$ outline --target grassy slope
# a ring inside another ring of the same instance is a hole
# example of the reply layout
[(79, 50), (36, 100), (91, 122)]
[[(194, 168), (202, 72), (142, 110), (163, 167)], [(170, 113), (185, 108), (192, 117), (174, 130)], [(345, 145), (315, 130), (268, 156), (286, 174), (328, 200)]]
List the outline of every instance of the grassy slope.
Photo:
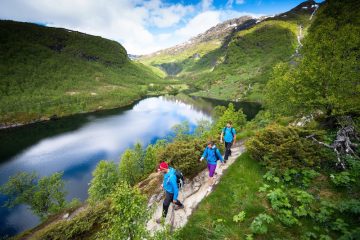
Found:
[[(263, 89), (268, 79), (274, 65), (281, 61), (291, 61), (297, 45), (298, 26), (301, 25), (304, 27), (303, 31), (304, 35), (310, 23), (309, 18), (311, 13), (310, 9), (303, 9), (299, 6), (298, 8), (273, 18), (268, 19), (247, 30), (242, 30), (233, 36), (228, 47), (222, 47), (221, 41), (216, 41), (194, 45), (188, 50), (175, 55), (168, 55), (163, 53), (158, 55), (139, 60), (147, 65), (156, 66), (162, 63), (175, 63), (183, 69), (174, 77), (189, 84), (195, 92), (194, 95), (227, 100), (238, 100), (263, 101)], [(195, 59), (191, 57), (196, 53), (200, 53), (200, 59)]]
[[(177, 75), (182, 76), (190, 74), (197, 74), (199, 71), (202, 72), (210, 71), (211, 67), (209, 64), (202, 64), (203, 60), (208, 58), (209, 54), (217, 49), (221, 46), (221, 42), (217, 40), (211, 40), (211, 41), (199, 43), (194, 45), (187, 49), (179, 52), (179, 54), (172, 55), (164, 53), (165, 52), (149, 57), (143, 57), (139, 61), (148, 66), (162, 68), (158, 65), (165, 64), (174, 63), (179, 66), (183, 70)], [(202, 57), (199, 59), (193, 58), (194, 54), (198, 54)], [(202, 65), (202, 67), (195, 67), (199, 65)], [(193, 72), (196, 71), (196, 73)]]
[[(244, 235), (251, 232), (243, 226), (251, 225), (249, 220), (265, 210), (261, 203), (257, 194), (257, 190), (262, 184), (262, 180), (261, 169), (258, 163), (254, 161), (245, 153), (240, 156), (234, 164), (230, 167), (217, 186), (215, 191), (208, 197), (202, 201), (197, 209), (190, 218), (186, 226), (180, 231), (180, 239), (226, 239), (243, 239)], [(237, 224), (231, 219), (241, 211), (246, 211), (246, 220), (242, 223)], [(221, 223), (221, 220), (226, 221)]]
[(119, 43), (98, 37), (62, 29), (44, 27), (32, 24), (7, 21), (0, 21), (0, 117), (0, 123), (25, 122), (47, 116), (56, 115), (60, 116), (80, 112), (92, 111), (99, 108), (111, 108), (126, 105), (146, 92), (146, 86), (150, 83), (162, 82), (160, 77), (151, 70), (139, 63), (132, 62), (128, 59), (126, 51)]
[[(179, 231), (180, 239), (244, 239), (251, 234), (250, 226), (255, 217), (261, 213), (270, 213), (274, 212), (265, 194), (258, 191), (260, 186), (264, 183), (262, 176), (265, 170), (245, 152), (237, 160), (228, 170), (221, 180), (212, 194), (201, 202), (197, 210), (193, 213), (185, 227)], [(256, 239), (297, 239), (306, 232), (312, 230), (312, 227), (319, 224), (312, 222), (308, 219), (301, 219), (301, 226), (286, 227), (277, 221), (269, 225), (268, 234), (252, 236)], [(310, 192), (317, 192), (321, 198), (340, 202), (345, 199), (345, 195), (332, 187), (325, 176), (322, 175), (312, 183)], [(243, 210), (246, 215), (244, 221), (237, 223), (233, 221), (233, 217)]]
[[(205, 90), (199, 92), (195, 95), (205, 96), (222, 99), (227, 99), (252, 100), (257, 101), (262, 99), (262, 89), (266, 83), (273, 66), (280, 61), (289, 61), (291, 56), (295, 51), (296, 43), (297, 24), (279, 20), (269, 20), (261, 23), (248, 30), (241, 31), (233, 38), (228, 47), (226, 56), (224, 62), (215, 67), (213, 72), (195, 78), (195, 85)], [(205, 84), (210, 81), (211, 85)], [(203, 85), (208, 86), (204, 89)]]

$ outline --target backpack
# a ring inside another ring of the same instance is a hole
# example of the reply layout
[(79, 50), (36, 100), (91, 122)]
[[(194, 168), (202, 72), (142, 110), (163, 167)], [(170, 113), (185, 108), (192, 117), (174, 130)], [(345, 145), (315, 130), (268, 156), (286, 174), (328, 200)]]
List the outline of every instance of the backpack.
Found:
[(220, 158), (218, 155), (216, 150), (218, 149), (216, 147), (211, 149), (214, 150), (215, 156), (217, 161), (221, 159)]
[[(231, 127), (230, 130), (231, 133), (234, 138), (234, 136), (233, 129), (235, 128)], [(224, 127), (223, 130), (224, 134), (226, 132), (226, 128), (228, 127)]]
[(184, 178), (183, 173), (179, 170), (176, 169), (175, 172), (175, 174), (177, 182), (179, 188), (182, 188), (184, 184)]

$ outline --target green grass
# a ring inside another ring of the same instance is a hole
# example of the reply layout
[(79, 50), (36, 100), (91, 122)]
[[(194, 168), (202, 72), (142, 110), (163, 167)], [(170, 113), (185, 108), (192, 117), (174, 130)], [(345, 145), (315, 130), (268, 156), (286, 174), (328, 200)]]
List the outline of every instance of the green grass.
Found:
[(295, 51), (297, 44), (296, 35), (297, 25), (292, 23), (276, 20), (272, 20), (263, 22), (248, 30), (241, 31), (232, 39), (227, 50), (227, 54), (223, 62), (217, 66), (212, 72), (195, 77), (193, 84), (204, 90), (198, 92), (194, 95), (222, 99), (241, 100), (262, 101), (263, 97), (263, 89), (272, 71), (273, 66), (282, 61), (290, 61), (292, 55)]
[[(217, 51), (221, 45), (221, 41), (217, 40), (213, 40), (211, 41), (198, 43), (193, 45), (186, 49), (175, 54), (171, 54), (164, 52), (157, 55), (148, 56), (142, 57), (139, 61), (148, 66), (160, 68), (164, 71), (169, 73), (171, 69), (170, 68), (171, 65), (175, 65), (181, 70), (178, 76), (180, 77), (186, 75), (198, 74), (202, 72), (208, 72), (212, 69), (212, 65), (208, 63), (214, 59), (213, 53)], [(194, 54), (199, 54), (201, 58), (193, 58)]]
[[(259, 164), (250, 158), (248, 154), (244, 152), (228, 170), (216, 187), (215, 191), (202, 201), (199, 206), (190, 218), (188, 223), (180, 232), (180, 239), (244, 239), (246, 234), (250, 234), (249, 226), (253, 218), (260, 213), (264, 212), (263, 199), (256, 193), (263, 182), (262, 175), (262, 170)], [(242, 211), (246, 211), (246, 216), (245, 221), (236, 224), (233, 220), (233, 216)], [(224, 223), (216, 223), (220, 219), (224, 220)]]
[(42, 118), (46, 118), (53, 115), (61, 116), (127, 105), (147, 94), (149, 84), (154, 83), (166, 86), (168, 81), (162, 80), (160, 71), (149, 68), (138, 62), (133, 62), (128, 59), (126, 51), (119, 43), (99, 37), (62, 29), (45, 27), (34, 24), (0, 20), (0, 124), (10, 124), (16, 122), (28, 122)]
[[(157, 55), (142, 58), (140, 61), (146, 65), (165, 68), (170, 72), (177, 73), (172, 77), (185, 82), (190, 85), (190, 89), (193, 95), (198, 96), (227, 100), (250, 101), (262, 102), (264, 97), (263, 92), (266, 84), (275, 65), (280, 62), (289, 62), (293, 60), (293, 55), (298, 44), (297, 37), (299, 24), (303, 26), (303, 34), (305, 35), (310, 24), (309, 17), (312, 11), (303, 9), (300, 5), (299, 7), (283, 14), (263, 21), (248, 29), (237, 32), (230, 40), (230, 43), (226, 48), (223, 44), (220, 39), (207, 43), (194, 44), (189, 48), (178, 53), (168, 53), (165, 51)], [(196, 53), (199, 53), (201, 58), (197, 59), (191, 57)]]

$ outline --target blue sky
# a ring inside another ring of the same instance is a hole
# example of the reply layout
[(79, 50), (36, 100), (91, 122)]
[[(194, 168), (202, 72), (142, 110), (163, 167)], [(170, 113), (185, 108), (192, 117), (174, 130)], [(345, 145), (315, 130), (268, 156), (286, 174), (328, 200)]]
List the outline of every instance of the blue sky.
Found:
[(229, 19), (246, 15), (257, 17), (285, 12), (304, 1), (298, 0), (226, 0), (222, 1), (217, 0), (131, 0), (14, 0), (0, 0), (0, 19), (7, 19), (19, 21), (38, 23), (52, 27), (62, 27), (108, 38), (119, 42), (127, 49), (128, 53), (137, 54), (146, 54), (181, 43), (205, 31), (216, 24)]

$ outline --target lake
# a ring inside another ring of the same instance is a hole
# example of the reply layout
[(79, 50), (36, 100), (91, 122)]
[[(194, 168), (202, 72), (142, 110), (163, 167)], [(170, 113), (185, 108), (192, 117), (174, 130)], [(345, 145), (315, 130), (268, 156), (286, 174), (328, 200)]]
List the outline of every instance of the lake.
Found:
[[(138, 142), (145, 146), (169, 135), (173, 126), (187, 120), (193, 130), (199, 120), (211, 120), (211, 109), (217, 105), (227, 105), (229, 102), (192, 97), (182, 95), (176, 97), (172, 96), (152, 97), (141, 100), (128, 107), (92, 113), (80, 114), (51, 121), (38, 123), (11, 129), (0, 130), (0, 184), (4, 184), (10, 176), (20, 171), (36, 172), (41, 176), (49, 175), (55, 172), (64, 171), (63, 178), (66, 182), (67, 198), (69, 200), (75, 197), (85, 201), (87, 197), (88, 184), (91, 179), (91, 174), (100, 160), (112, 160), (117, 163), (123, 151)], [(0, 236), (13, 235), (39, 224), (39, 218), (31, 213), (25, 206), (19, 206), (12, 209), (0, 207)], [(234, 103), (238, 109), (242, 107), (249, 120), (260, 110), (260, 105), (253, 103)], [(6, 198), (0, 195), (0, 205), (2, 206)]]

